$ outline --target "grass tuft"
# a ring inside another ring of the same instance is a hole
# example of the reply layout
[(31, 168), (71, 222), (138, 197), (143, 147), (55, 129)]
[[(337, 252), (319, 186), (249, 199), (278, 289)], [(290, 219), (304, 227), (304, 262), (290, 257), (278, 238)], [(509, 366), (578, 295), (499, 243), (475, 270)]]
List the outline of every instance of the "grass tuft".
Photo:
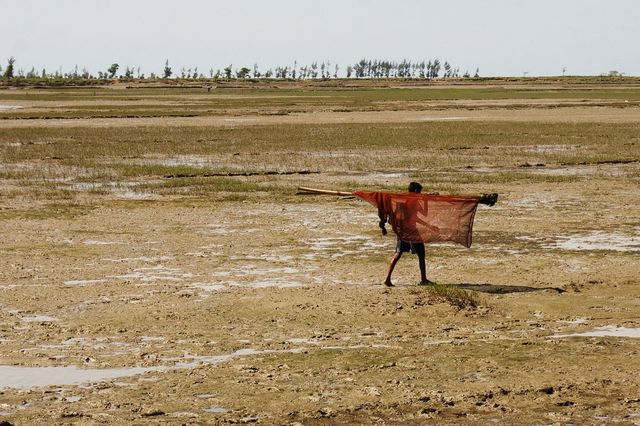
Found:
[(412, 292), (431, 301), (442, 302), (447, 303), (459, 309), (474, 309), (481, 305), (479, 298), (474, 294), (453, 285), (433, 284), (434, 285), (420, 286)]

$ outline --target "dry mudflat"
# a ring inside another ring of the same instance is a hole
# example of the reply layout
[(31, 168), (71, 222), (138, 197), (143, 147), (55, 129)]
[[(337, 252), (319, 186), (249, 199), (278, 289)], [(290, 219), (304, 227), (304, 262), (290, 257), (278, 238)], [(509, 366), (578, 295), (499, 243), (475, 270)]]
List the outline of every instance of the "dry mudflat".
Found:
[[(15, 91), (0, 91), (0, 154), (0, 420), (15, 424), (466, 424), (640, 424), (640, 154), (640, 108), (636, 106), (568, 106), (522, 107), (536, 102), (523, 95), (516, 108), (498, 99), (499, 109), (478, 108), (476, 100), (432, 101), (433, 111), (396, 101), (390, 110), (344, 112), (306, 106), (310, 111), (271, 116), (258, 114), (263, 106), (233, 114), (190, 117), (86, 117), (81, 119), (10, 116), (27, 104), (15, 101)], [(433, 190), (471, 193), (500, 192), (498, 205), (478, 208), (471, 249), (445, 244), (428, 246), (428, 275), (438, 286), (418, 286), (417, 259), (407, 255), (398, 264), (392, 289), (381, 286), (396, 240), (379, 235), (375, 210), (355, 197), (295, 196), (297, 184), (344, 189), (399, 189), (415, 178)], [(209, 132), (225, 141), (192, 152), (174, 151), (133, 152), (136, 135), (152, 131), (165, 132), (176, 147)], [(79, 158), (59, 147), (71, 140), (83, 150), (99, 128), (106, 128), (104, 145), (117, 141), (120, 147), (111, 153), (96, 142), (97, 157)], [(316, 138), (326, 131), (337, 137), (365, 132), (376, 140), (369, 149), (353, 149), (348, 138), (337, 146)], [(409, 148), (423, 153), (423, 164), (412, 163), (401, 143), (404, 133), (427, 142)], [(444, 131), (453, 136), (473, 132), (469, 139), (451, 146), (438, 139), (429, 145), (429, 134)], [(62, 98), (38, 113), (76, 107), (82, 100)], [(204, 95), (187, 93), (175, 101), (186, 108)], [(237, 140), (253, 137), (247, 152)], [(281, 140), (304, 130), (305, 138)], [(260, 174), (266, 170), (285, 171), (292, 174)]]

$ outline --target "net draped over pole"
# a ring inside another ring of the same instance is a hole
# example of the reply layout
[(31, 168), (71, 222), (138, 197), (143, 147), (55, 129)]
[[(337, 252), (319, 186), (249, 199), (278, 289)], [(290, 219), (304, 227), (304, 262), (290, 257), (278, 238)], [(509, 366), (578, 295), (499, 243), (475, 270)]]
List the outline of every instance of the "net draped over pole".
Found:
[(473, 222), (478, 204), (480, 200), (480, 196), (452, 195), (434, 195), (408, 192), (404, 193), (372, 192), (358, 191), (353, 194), (377, 207), (379, 218), (387, 220), (396, 234), (401, 240), (413, 243), (421, 242), (425, 243), (443, 241), (449, 241), (461, 244), (467, 248), (471, 246)]

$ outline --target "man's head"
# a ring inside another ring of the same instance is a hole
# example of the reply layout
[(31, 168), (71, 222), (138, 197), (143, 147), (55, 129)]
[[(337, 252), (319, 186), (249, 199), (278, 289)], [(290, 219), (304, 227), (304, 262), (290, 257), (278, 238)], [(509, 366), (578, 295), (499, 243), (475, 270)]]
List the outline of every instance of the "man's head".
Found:
[(422, 191), (422, 187), (423, 188), (421, 184), (417, 182), (410, 182), (409, 186), (408, 187), (408, 191), (411, 192), (415, 193), (419, 193)]

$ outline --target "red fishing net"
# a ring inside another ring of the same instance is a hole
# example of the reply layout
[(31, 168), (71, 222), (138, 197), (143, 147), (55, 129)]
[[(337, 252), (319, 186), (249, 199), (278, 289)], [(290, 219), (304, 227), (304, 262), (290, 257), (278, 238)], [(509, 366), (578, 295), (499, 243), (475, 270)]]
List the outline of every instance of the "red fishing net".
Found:
[(421, 242), (452, 241), (470, 247), (472, 240), (472, 229), (475, 214), (480, 197), (476, 196), (454, 195), (434, 195), (408, 192), (404, 193), (370, 192), (359, 191), (352, 193), (377, 207), (380, 219), (388, 221), (401, 240), (414, 243)]

